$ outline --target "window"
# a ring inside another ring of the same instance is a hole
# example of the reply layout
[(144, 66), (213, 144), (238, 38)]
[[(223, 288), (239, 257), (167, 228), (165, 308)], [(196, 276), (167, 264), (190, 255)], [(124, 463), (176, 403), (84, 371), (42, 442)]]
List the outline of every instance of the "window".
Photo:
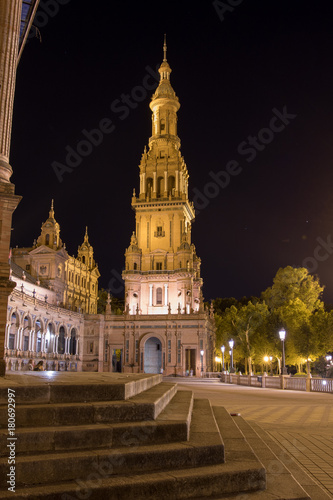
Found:
[(45, 244), (48, 245), (49, 245), (50, 237), (49, 233), (48, 235), (47, 233), (45, 239)]
[(158, 305), (162, 305), (162, 288), (160, 287), (159, 286), (156, 290), (156, 304)]
[(31, 267), (30, 264), (27, 264), (26, 267), (26, 271), (30, 272)]
[(162, 262), (157, 262), (156, 265), (156, 270), (162, 270)]
[(162, 226), (158, 226), (157, 229), (157, 236), (162, 236), (162, 232), (163, 232)]
[(23, 351), (28, 351), (29, 347), (29, 336), (25, 335), (23, 341)]
[(85, 256), (82, 256), (82, 261), (85, 265)]
[(15, 339), (15, 335), (13, 334), (9, 334), (9, 340), (8, 345), (9, 349), (14, 349)]
[(137, 263), (134, 263), (134, 270), (137, 270)]
[(161, 119), (160, 124), (160, 130), (161, 132), (165, 130), (165, 120), (163, 119)]

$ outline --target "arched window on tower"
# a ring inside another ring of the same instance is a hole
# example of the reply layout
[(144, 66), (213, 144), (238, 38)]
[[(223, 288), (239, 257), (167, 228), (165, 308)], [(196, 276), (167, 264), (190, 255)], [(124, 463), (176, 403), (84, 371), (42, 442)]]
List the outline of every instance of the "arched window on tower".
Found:
[(156, 290), (156, 305), (162, 305), (162, 288), (160, 287), (159, 286)]
[(164, 192), (164, 178), (162, 177), (158, 177), (157, 182), (157, 197), (162, 197)]
[(149, 177), (148, 177), (146, 181), (146, 192), (148, 196), (150, 196), (152, 195), (153, 187), (153, 179)]
[(165, 133), (165, 119), (161, 119), (160, 122), (160, 131), (161, 133)]
[(174, 195), (175, 189), (175, 177), (173, 176), (169, 176), (168, 181), (168, 194)]
[(86, 264), (85, 263), (85, 256), (82, 256), (82, 263)]
[(137, 270), (137, 264), (135, 261), (134, 266), (134, 270)]
[(50, 235), (48, 234), (46, 234), (45, 239), (45, 245), (49, 245), (50, 239)]

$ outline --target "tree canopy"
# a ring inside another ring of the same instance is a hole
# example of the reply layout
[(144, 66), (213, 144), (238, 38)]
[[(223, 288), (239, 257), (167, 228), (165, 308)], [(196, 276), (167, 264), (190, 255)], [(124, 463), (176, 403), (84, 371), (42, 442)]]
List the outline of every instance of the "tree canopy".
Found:
[(252, 297), (248, 298), (244, 297), (240, 300), (234, 298), (216, 299), (214, 303), (217, 331), (217, 347), (226, 344), (232, 338), (235, 342), (235, 359), (243, 360), (245, 371), (252, 371), (253, 362), (261, 366), (264, 355), (273, 356), (281, 365), (281, 344), (278, 333), (283, 327), (286, 331), (286, 362), (300, 367), (306, 363), (308, 371), (311, 362), (333, 349), (333, 312), (325, 309), (321, 296), (324, 288), (320, 284), (318, 277), (310, 274), (306, 268), (297, 268), (288, 266), (278, 270), (273, 280), (272, 286), (263, 291), (260, 298)]

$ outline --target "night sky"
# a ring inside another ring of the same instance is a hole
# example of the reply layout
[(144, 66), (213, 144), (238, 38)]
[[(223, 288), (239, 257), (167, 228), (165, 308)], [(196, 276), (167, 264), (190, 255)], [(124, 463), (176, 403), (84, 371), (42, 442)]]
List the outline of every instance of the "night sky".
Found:
[[(35, 23), (39, 28), (42, 41), (30, 37), (20, 62), (17, 77), (11, 155), (16, 193), (24, 196), (13, 216), (12, 246), (31, 246), (48, 214), (52, 197), (55, 205), (55, 216), (61, 227), (61, 236), (70, 254), (76, 254), (78, 245), (82, 243), (86, 224), (101, 274), (100, 286), (121, 297), (122, 287), (117, 278), (124, 267), (124, 252), (129, 243), (135, 220), (130, 204), (133, 188), (139, 191), (139, 161), (152, 130), (149, 105), (156, 68), (162, 61), (163, 34), (167, 33), (168, 61), (172, 69), (171, 82), (182, 105), (178, 113), (178, 129), (182, 152), (190, 174), (190, 196), (199, 212), (193, 225), (192, 239), (201, 258), (205, 300), (220, 297), (258, 295), (270, 285), (279, 267), (306, 265), (325, 284), (324, 300), (333, 304), (333, 98), (333, 34), (332, 23), (333, 5), (331, 1), (230, 0), (229, 9), (224, 12), (211, 1), (126, 2), (118, 1), (94, 3), (75, 0), (42, 0)], [(56, 162), (66, 165), (66, 154), (79, 148), (83, 152), (72, 172), (63, 172), (61, 183), (52, 166)], [(99, 128), (101, 123), (108, 124), (108, 133), (94, 134), (95, 145), (84, 149), (85, 131)], [(214, 173), (221, 181), (219, 188), (213, 180)], [(228, 180), (225, 173), (233, 165), (232, 174)]]

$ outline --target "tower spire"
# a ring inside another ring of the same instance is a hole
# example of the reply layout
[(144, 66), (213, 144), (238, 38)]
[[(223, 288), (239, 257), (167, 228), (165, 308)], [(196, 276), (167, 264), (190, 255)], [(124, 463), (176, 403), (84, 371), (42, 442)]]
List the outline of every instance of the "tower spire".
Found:
[(54, 218), (54, 201), (52, 198), (51, 203), (51, 208), (49, 212), (49, 216), (50, 218)]
[(166, 34), (164, 34), (164, 42), (163, 49), (164, 55), (163, 62), (166, 62), (167, 60), (166, 54), (167, 50), (166, 39)]

